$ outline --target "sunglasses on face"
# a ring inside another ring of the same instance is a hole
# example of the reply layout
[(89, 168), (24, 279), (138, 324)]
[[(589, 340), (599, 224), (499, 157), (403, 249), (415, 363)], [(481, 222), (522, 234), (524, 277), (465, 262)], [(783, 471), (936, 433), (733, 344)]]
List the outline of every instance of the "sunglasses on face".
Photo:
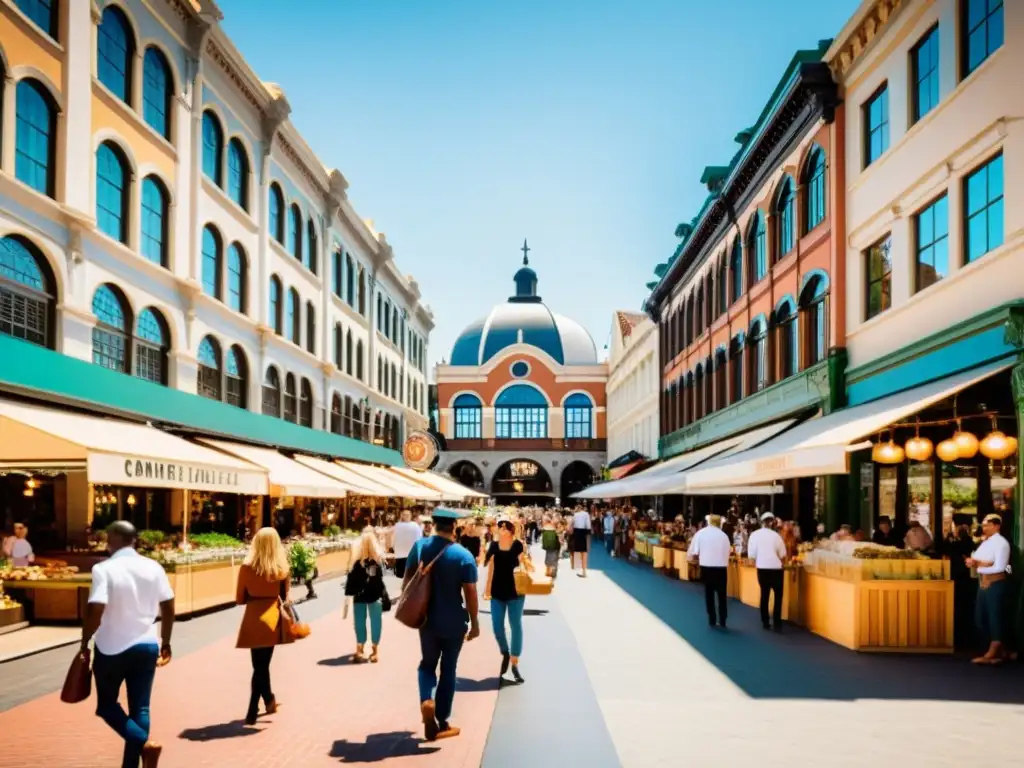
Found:
[(503, 522), (498, 524), (498, 528), (511, 532), (514, 532), (514, 527), (511, 523)]

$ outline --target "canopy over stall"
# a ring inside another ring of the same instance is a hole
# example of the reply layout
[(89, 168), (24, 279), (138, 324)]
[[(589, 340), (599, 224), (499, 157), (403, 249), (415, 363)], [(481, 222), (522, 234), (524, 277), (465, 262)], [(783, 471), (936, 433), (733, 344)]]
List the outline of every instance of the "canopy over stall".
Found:
[(441, 493), (444, 500), (460, 500), (470, 498), (487, 498), (487, 494), (474, 490), (440, 474), (427, 470), (415, 470), (407, 468), (391, 467), (390, 471), (426, 486)]
[(279, 497), (332, 498), (344, 498), (349, 490), (356, 490), (335, 479), (301, 464), (272, 449), (225, 441), (204, 438), (200, 438), (200, 442), (261, 467), (269, 473), (269, 495)]
[(962, 390), (1010, 367), (1010, 363), (996, 363), (935, 381), (867, 403), (849, 408), (806, 422), (758, 447), (726, 457), (716, 458), (688, 474), (686, 484), (693, 493), (703, 493), (703, 487), (756, 483), (795, 478), (845, 474), (849, 471), (849, 453), (869, 446), (865, 439), (906, 417), (948, 398)]
[(420, 500), (440, 501), (442, 497), (440, 492), (414, 481), (405, 478), (384, 468), (368, 465), (339, 461), (339, 465), (358, 475), (375, 481), (382, 485), (395, 489), (391, 496)]
[(211, 491), (251, 495), (265, 495), (268, 490), (267, 472), (249, 463), (143, 424), (4, 400), (0, 400), (0, 461), (10, 467), (57, 469), (63, 471), (85, 470), (88, 482), (93, 484)]
[(296, 462), (336, 480), (350, 489), (350, 493), (356, 495), (385, 498), (402, 495), (394, 488), (380, 483), (353, 472), (338, 464), (313, 457), (297, 454), (294, 458)]

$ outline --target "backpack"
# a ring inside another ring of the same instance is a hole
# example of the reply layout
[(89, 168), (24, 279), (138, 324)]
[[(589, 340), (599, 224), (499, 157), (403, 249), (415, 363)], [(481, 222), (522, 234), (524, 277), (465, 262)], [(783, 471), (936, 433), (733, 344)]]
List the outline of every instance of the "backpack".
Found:
[(558, 534), (555, 530), (543, 530), (541, 542), (543, 551), (558, 551), (560, 548), (560, 544)]

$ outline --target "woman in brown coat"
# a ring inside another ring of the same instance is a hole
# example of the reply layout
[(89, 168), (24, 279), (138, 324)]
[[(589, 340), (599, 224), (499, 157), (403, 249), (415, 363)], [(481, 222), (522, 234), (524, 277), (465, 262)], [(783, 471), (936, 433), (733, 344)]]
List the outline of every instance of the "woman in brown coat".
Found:
[(239, 631), (236, 647), (250, 649), (253, 670), (249, 705), (245, 721), (249, 725), (256, 724), (259, 701), (263, 698), (267, 714), (276, 713), (278, 706), (271, 687), (270, 666), (275, 646), (295, 641), (284, 629), (281, 617), (281, 603), (289, 599), (289, 567), (287, 555), (275, 528), (265, 527), (258, 531), (252, 541), (249, 552), (239, 572), (236, 593), (236, 603), (246, 606)]

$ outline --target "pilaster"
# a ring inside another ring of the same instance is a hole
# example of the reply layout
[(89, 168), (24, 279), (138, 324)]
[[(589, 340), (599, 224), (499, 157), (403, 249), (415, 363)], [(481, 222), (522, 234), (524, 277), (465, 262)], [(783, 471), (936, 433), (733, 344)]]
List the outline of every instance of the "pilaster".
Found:
[[(92, 217), (92, 195), (95, 185), (91, 180), (93, 155), (91, 144), (92, 131), (87, 128), (91, 125), (92, 80), (95, 69), (94, 53), (96, 46), (97, 25), (90, 3), (82, 2), (61, 3), (64, 16), (61, 28), (65, 36), (66, 60), (63, 69), (63, 93), (65, 101), (58, 136), (61, 145), (58, 153), (63, 162), (63, 176), (57, 180), (57, 195), (68, 207)], [(13, 140), (5, 142), (5, 155), (8, 144), (13, 149), (14, 130), (4, 133)], [(14, 110), (5, 108), (4, 114), (13, 116)], [(13, 174), (13, 166), (4, 165)]]

